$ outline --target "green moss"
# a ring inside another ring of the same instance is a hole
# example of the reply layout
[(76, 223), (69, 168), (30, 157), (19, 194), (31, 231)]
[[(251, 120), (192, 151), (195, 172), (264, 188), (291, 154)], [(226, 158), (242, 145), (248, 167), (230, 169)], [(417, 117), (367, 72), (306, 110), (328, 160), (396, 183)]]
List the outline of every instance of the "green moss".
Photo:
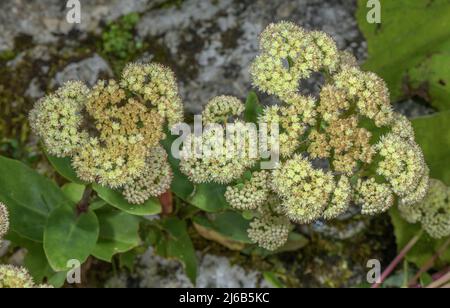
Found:
[(98, 49), (103, 56), (108, 59), (112, 66), (113, 70), (117, 75), (120, 72), (127, 62), (129, 62), (134, 59), (143, 48), (143, 43), (135, 38), (135, 27), (140, 18), (139, 14), (135, 13), (126, 15), (115, 21), (108, 24), (101, 37), (101, 43)]

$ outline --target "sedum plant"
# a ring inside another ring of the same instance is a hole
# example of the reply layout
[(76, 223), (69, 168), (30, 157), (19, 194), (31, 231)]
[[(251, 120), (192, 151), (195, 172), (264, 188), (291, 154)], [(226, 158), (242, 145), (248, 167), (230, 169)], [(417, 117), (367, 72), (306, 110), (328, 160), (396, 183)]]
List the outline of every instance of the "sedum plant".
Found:
[[(250, 159), (239, 151), (234, 152), (227, 150), (217, 159), (181, 155), (180, 169), (195, 183), (214, 182), (227, 185), (225, 197), (232, 208), (242, 211), (252, 211), (255, 218), (248, 231), (250, 238), (264, 248), (274, 250), (286, 242), (289, 222), (307, 224), (319, 219), (333, 219), (346, 212), (352, 204), (360, 204), (362, 214), (372, 215), (385, 212), (396, 202), (408, 208), (423, 199), (427, 191), (429, 179), (428, 172), (421, 149), (414, 140), (414, 133), (410, 122), (403, 116), (393, 111), (390, 102), (388, 89), (383, 80), (374, 73), (361, 71), (351, 54), (339, 51), (333, 39), (323, 32), (305, 30), (290, 21), (268, 25), (260, 37), (260, 53), (249, 67), (254, 86), (279, 100), (277, 105), (265, 107), (258, 117), (258, 124), (275, 124), (279, 126), (279, 152), (281, 159), (275, 170), (255, 170), (257, 161)], [(227, 122), (241, 124), (244, 107), (236, 98), (221, 96), (212, 99), (204, 108), (203, 119), (224, 126)], [(324, 81), (317, 95), (303, 95), (299, 86), (302, 80), (310, 78), (313, 74), (320, 74)], [(201, 142), (206, 143), (214, 138), (213, 134), (203, 134)]]
[[(191, 224), (202, 236), (247, 253), (257, 252), (264, 254), (302, 247), (308, 241), (294, 230), (297, 223), (308, 224), (320, 219), (333, 220), (355, 206), (360, 206), (362, 214), (372, 215), (383, 213), (396, 204), (406, 211), (416, 212), (423, 207), (413, 207), (425, 197), (429, 183), (428, 169), (409, 120), (392, 110), (386, 85), (376, 74), (362, 71), (351, 54), (339, 51), (331, 37), (322, 32), (304, 30), (290, 21), (268, 25), (260, 37), (260, 52), (250, 67), (250, 74), (255, 87), (274, 98), (279, 103), (262, 108), (254, 92), (250, 93), (245, 103), (236, 97), (223, 95), (212, 98), (205, 106), (202, 117), (206, 125), (201, 135), (191, 134), (184, 141), (178, 161), (170, 150), (174, 140), (165, 131), (183, 120), (183, 107), (173, 71), (159, 64), (128, 64), (118, 80), (99, 81), (91, 88), (78, 81), (69, 82), (36, 103), (29, 116), (31, 127), (41, 141), (49, 161), (68, 182), (61, 187), (19, 162), (0, 157), (0, 173), (18, 175), (9, 179), (0, 178), (0, 201), (9, 204), (11, 232), (6, 237), (29, 250), (27, 266), (35, 278), (59, 286), (64, 284), (68, 261), (76, 259), (82, 264), (91, 256), (110, 263), (117, 254), (135, 255), (140, 244), (153, 245), (156, 253), (182, 262), (191, 281), (196, 282), (196, 253), (187, 229)], [(18, 284), (16, 277), (22, 277), (23, 285), (32, 283), (22, 269), (1, 266), (0, 274), (9, 285)], [(300, 84), (313, 76), (319, 76), (323, 82), (317, 94), (305, 94)], [(281, 158), (272, 169), (260, 168), (264, 159), (258, 153), (270, 151)], [(0, 235), (5, 235), (8, 224), (7, 212), (0, 205)], [(262, 137), (246, 127), (251, 123), (266, 126), (268, 135)], [(228, 132), (224, 145), (216, 138), (218, 130)], [(48, 262), (45, 272), (32, 266)], [(192, 155), (199, 148), (212, 155)], [(161, 214), (158, 219), (145, 219), (154, 214)], [(435, 218), (434, 222), (443, 222), (442, 218)]]
[(163, 127), (167, 124), (171, 125), (182, 120), (183, 116), (181, 100), (179, 96), (174, 75), (168, 68), (158, 64), (141, 65), (137, 64), (130, 64), (124, 70), (120, 81), (100, 81), (90, 90), (82, 82), (68, 82), (55, 93), (45, 97), (37, 102), (30, 114), (30, 122), (34, 131), (42, 139), (46, 152), (57, 157), (69, 157), (78, 178), (87, 183), (97, 183), (103, 186), (121, 190), (123, 195), (130, 203), (139, 204), (143, 203), (152, 196), (158, 196), (165, 192), (170, 186), (172, 174), (167, 161), (167, 156), (158, 143), (164, 138)]

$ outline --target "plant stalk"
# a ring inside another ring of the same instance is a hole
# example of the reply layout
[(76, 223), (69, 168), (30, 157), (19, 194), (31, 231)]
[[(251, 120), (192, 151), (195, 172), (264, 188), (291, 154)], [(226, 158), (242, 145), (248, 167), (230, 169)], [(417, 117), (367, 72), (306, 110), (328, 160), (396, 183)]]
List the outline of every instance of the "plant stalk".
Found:
[(413, 278), (409, 281), (408, 285), (411, 286), (416, 285), (421, 275), (429, 270), (434, 264), (438, 258), (442, 256), (442, 255), (450, 244), (450, 237), (438, 250), (430, 259), (425, 262), (425, 263), (419, 270)]
[(382, 273), (379, 281), (371, 286), (371, 288), (379, 288), (381, 285), (397, 266), (403, 259), (410, 250), (411, 250), (421, 237), (423, 233), (422, 229), (418, 234), (414, 236), (395, 258)]
[(89, 209), (89, 203), (92, 192), (93, 191), (92, 186), (90, 183), (89, 185), (87, 185), (83, 193), (83, 195), (81, 199), (78, 203), (76, 207), (76, 211), (78, 217), (79, 216), (84, 213), (86, 213)]
[(428, 285), (426, 288), (437, 288), (442, 286), (450, 282), (450, 271), (445, 274), (445, 275)]

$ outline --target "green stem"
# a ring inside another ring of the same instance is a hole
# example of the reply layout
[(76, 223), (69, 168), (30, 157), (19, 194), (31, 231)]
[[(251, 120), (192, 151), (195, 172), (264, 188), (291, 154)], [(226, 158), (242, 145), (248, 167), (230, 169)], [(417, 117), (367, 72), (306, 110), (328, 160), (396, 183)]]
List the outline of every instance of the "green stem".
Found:
[(404, 260), (403, 263), (403, 279), (402, 288), (408, 288), (408, 280), (409, 264), (407, 260)]

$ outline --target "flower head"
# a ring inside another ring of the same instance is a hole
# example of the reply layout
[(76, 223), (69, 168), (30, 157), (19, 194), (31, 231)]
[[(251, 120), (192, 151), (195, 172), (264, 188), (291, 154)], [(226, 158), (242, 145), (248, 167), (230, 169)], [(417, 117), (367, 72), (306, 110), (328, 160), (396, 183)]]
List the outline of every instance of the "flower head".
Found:
[(33, 131), (41, 138), (48, 153), (60, 157), (70, 156), (87, 141), (87, 132), (82, 129), (83, 118), (82, 113), (84, 106), (84, 102), (89, 90), (82, 82), (67, 82), (54, 94), (45, 97), (39, 100), (29, 114), (30, 122)]
[(352, 195), (353, 192), (350, 183), (349, 178), (343, 175), (340, 178), (337, 183), (330, 203), (324, 211), (322, 217), (328, 220), (338, 217), (346, 212), (349, 208)]
[(373, 120), (377, 126), (383, 126), (391, 124), (393, 120), (393, 113), (389, 97), (389, 92), (387, 86), (383, 80), (375, 74), (370, 72), (364, 72), (354, 66), (346, 66), (334, 76), (335, 85), (337, 88), (344, 91), (349, 99), (356, 100), (356, 106), (361, 114)]
[(146, 103), (148, 102), (150, 106), (155, 106), (162, 117), (167, 119), (169, 127), (183, 120), (183, 106), (178, 92), (178, 88), (175, 75), (170, 69), (160, 64), (155, 63), (147, 64), (141, 64), (133, 63), (126, 66), (122, 74), (121, 85), (125, 88), (132, 92), (142, 96)]
[(335, 183), (332, 174), (319, 169), (315, 169), (308, 160), (299, 155), (294, 155), (292, 158), (283, 163), (279, 169), (272, 170), (272, 189), (283, 199), (283, 208), (286, 215), (293, 221), (303, 223), (309, 223), (321, 218), (335, 187)]
[(144, 172), (138, 178), (134, 179), (132, 183), (125, 185), (123, 192), (124, 197), (129, 202), (135, 204), (142, 204), (151, 197), (157, 197), (161, 195), (169, 189), (173, 178), (172, 170), (167, 159), (167, 154), (162, 147), (154, 147), (151, 151), (146, 160), (146, 164), (144, 168)]
[(309, 32), (290, 22), (279, 22), (266, 27), (260, 38), (260, 47), (261, 53), (254, 61), (251, 66), (250, 71), (254, 84), (263, 91), (269, 94), (274, 94), (281, 98), (298, 91), (299, 81), (309, 77), (312, 72), (317, 72), (322, 69), (326, 71), (331, 72), (335, 70), (339, 61), (339, 56), (335, 42), (329, 36), (322, 32), (315, 31)]
[(423, 228), (431, 237), (439, 239), (450, 235), (450, 188), (440, 181), (431, 178), (428, 193), (422, 201), (414, 205), (410, 205), (403, 203), (399, 203), (399, 210), (402, 217), (410, 223), (415, 223), (420, 222)]
[(202, 118), (205, 123), (227, 123), (230, 117), (236, 117), (241, 115), (244, 111), (245, 107), (243, 103), (237, 98), (232, 96), (227, 96), (223, 95), (221, 96), (217, 96), (210, 100), (204, 108), (202, 115)]
[[(174, 124), (182, 119), (183, 111), (174, 74), (167, 68), (158, 64), (130, 64), (124, 69), (121, 81), (98, 81), (93, 88), (89, 89), (80, 82), (69, 82), (55, 93), (40, 100), (30, 114), (31, 125), (43, 141), (48, 153), (59, 156), (69, 156), (72, 160), (72, 165), (79, 178), (87, 182), (93, 182), (113, 188), (122, 188), (135, 182), (148, 180), (148, 171), (144, 179), (138, 178), (147, 171), (145, 167), (152, 149), (159, 147), (159, 142), (165, 137), (163, 130), (165, 124)], [(171, 176), (167, 175), (161, 183), (169, 180)]]
[(381, 183), (377, 183), (374, 178), (370, 178), (366, 180), (359, 179), (357, 185), (356, 190), (357, 200), (362, 206), (362, 214), (373, 215), (382, 213), (388, 210), (394, 203), (394, 196), (391, 189), (388, 184)]
[(233, 186), (228, 186), (225, 193), (225, 197), (227, 201), (231, 206), (233, 208), (240, 210), (256, 210), (267, 201), (269, 193), (268, 180), (268, 174), (265, 170), (257, 172), (253, 172), (250, 180), (246, 181), (243, 183), (239, 183)]
[(253, 219), (247, 232), (250, 239), (261, 247), (272, 251), (277, 249), (284, 245), (287, 241), (290, 229), (290, 225), (289, 221), (285, 216), (281, 216), (265, 212), (259, 217)]
[(51, 286), (45, 285), (36, 285), (26, 269), (21, 267), (17, 267), (10, 265), (0, 265), (0, 288), (52, 288)]
[(413, 192), (414, 192), (423, 176), (427, 172), (426, 163), (425, 165), (423, 154), (419, 146), (414, 142), (403, 138), (393, 133), (389, 133), (381, 138), (380, 142), (376, 145), (379, 155), (384, 159), (378, 164), (377, 173), (385, 177), (392, 187), (392, 190), (401, 197), (404, 197)]

